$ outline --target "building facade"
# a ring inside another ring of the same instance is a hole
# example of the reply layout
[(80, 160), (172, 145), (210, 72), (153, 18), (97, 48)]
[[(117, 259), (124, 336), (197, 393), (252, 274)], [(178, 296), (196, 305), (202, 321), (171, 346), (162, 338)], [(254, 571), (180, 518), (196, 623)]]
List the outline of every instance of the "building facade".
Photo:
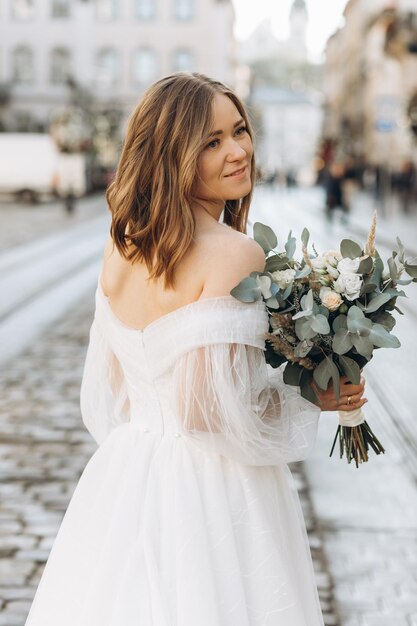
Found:
[(345, 10), (345, 25), (330, 38), (327, 45), (324, 78), (325, 102), (325, 114), (323, 130), (323, 138), (334, 145), (334, 154), (337, 159), (353, 158), (356, 162), (371, 166), (387, 168), (393, 171), (400, 170), (406, 161), (416, 161), (417, 101), (417, 8), (415, 0), (398, 0), (394, 3), (390, 0), (349, 0)]
[(202, 72), (233, 85), (235, 72), (233, 35), (234, 13), (231, 0), (4, 0), (0, 5), (0, 82), (3, 96), (0, 101), (6, 123), (23, 121), (29, 116), (41, 126), (46, 123), (55, 109), (68, 100), (68, 78), (90, 92), (98, 106), (119, 105), (126, 113), (130, 111), (147, 86), (155, 80), (174, 71), (182, 70)]
[(258, 163), (267, 176), (277, 171), (281, 174), (289, 173), (300, 174), (301, 179), (308, 180), (307, 172), (311, 170), (322, 125), (322, 99), (320, 91), (320, 68), (308, 62), (306, 40), (308, 16), (305, 0), (293, 0), (289, 15), (289, 37), (284, 41), (279, 41), (274, 34), (270, 20), (262, 21), (246, 41), (242, 42), (239, 54), (240, 63), (248, 67), (249, 91), (249, 102), (253, 111), (257, 138), (257, 149)]

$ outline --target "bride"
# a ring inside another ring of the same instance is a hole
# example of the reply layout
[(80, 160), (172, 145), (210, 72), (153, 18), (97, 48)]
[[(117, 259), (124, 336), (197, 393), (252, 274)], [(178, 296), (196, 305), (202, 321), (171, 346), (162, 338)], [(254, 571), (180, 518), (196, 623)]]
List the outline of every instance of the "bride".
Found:
[(301, 397), (297, 388), (284, 385), (281, 369), (271, 370), (264, 360), (264, 335), (269, 326), (264, 303), (243, 304), (229, 295), (232, 288), (251, 272), (264, 270), (264, 252), (245, 232), (255, 173), (252, 132), (246, 109), (234, 93), (220, 83), (200, 74), (177, 73), (158, 81), (148, 89), (132, 115), (115, 180), (106, 194), (113, 220), (96, 291), (96, 304), (81, 389), (82, 419), (99, 446), (81, 475), (54, 543), (25, 626), (324, 626), (302, 512), (288, 463), (304, 459), (314, 446), (320, 411), (354, 409), (363, 405), (364, 382), (354, 387), (343, 378), (339, 402), (331, 389), (319, 393), (318, 407)]

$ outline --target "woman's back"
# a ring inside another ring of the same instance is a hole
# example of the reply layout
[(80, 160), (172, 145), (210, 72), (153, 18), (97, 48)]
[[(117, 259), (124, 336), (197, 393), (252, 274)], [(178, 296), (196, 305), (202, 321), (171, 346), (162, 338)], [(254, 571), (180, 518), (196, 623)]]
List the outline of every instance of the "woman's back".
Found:
[(262, 271), (264, 264), (264, 253), (258, 244), (246, 236), (218, 222), (212, 217), (196, 211), (196, 229), (194, 241), (176, 269), (175, 289), (165, 289), (163, 277), (148, 282), (149, 272), (144, 262), (131, 263), (120, 254), (110, 238), (106, 247), (101, 278), (102, 289), (108, 297), (112, 309), (116, 316), (127, 325), (141, 330), (157, 319), (183, 306), (200, 299), (216, 296), (228, 295), (233, 287), (245, 276), (252, 271)]

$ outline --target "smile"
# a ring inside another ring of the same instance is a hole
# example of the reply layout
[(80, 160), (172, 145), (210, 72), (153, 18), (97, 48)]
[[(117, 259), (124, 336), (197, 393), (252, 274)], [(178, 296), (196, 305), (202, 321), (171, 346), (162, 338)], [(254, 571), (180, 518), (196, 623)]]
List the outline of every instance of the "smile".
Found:
[(244, 167), (232, 173), (225, 176), (226, 177), (238, 177), (246, 173), (247, 168), (246, 164)]

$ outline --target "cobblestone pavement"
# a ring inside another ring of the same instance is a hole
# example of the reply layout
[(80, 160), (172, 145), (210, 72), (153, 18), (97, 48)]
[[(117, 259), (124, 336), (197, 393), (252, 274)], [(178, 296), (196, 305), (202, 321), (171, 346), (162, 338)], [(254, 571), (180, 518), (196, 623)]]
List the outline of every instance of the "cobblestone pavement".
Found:
[(65, 212), (61, 201), (44, 202), (37, 205), (0, 201), (0, 251), (8, 250), (15, 246), (24, 244), (47, 236), (56, 232), (60, 232), (73, 225), (90, 219), (96, 216), (107, 212), (107, 204), (103, 193), (99, 193), (81, 199), (77, 201), (74, 213), (70, 215)]
[[(93, 294), (78, 305), (22, 355), (0, 370), (0, 418), (1, 422), (0, 457), (0, 588), (0, 626), (23, 626), (53, 541), (79, 476), (95, 449), (95, 443), (83, 426), (79, 411), (79, 390), (93, 305)], [(294, 463), (291, 467), (300, 495), (308, 529), (309, 539), (326, 626), (339, 626), (339, 621), (334, 611), (333, 589), (324, 555), (322, 541), (315, 522), (302, 463)]]

